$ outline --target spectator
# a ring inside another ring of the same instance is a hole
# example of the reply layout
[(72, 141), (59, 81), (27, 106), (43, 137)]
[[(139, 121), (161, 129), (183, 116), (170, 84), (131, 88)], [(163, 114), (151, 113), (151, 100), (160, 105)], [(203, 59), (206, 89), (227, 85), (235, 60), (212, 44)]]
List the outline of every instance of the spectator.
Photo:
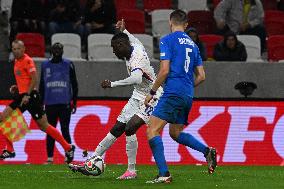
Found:
[[(61, 131), (64, 138), (67, 142), (71, 143), (71, 139), (69, 131), (69, 126), (71, 114), (76, 112), (76, 108), (78, 91), (78, 87), (74, 64), (72, 62), (66, 59), (62, 59), (63, 51), (63, 45), (59, 43), (55, 43), (51, 48), (52, 59), (46, 61), (41, 64), (41, 72), (40, 89), (40, 93), (44, 102), (47, 118), (50, 124), (54, 127), (56, 127), (58, 119), (61, 126)], [(54, 144), (55, 140), (47, 135), (46, 145), (48, 156), (47, 163), (53, 163), (53, 158)]]
[(38, 32), (44, 34), (45, 34), (45, 20), (46, 22), (44, 15), (45, 15), (44, 8), (44, 4), (42, 0), (13, 0), (12, 7), (12, 12), (10, 20), (11, 26), (10, 41), (14, 40), (17, 33), (20, 32)]
[(216, 44), (214, 48), (214, 52), (213, 56), (216, 61), (246, 61), (247, 57), (247, 53), (244, 44), (237, 40), (236, 34), (232, 33), (234, 32), (229, 31), (224, 37), (224, 40)]
[(198, 46), (202, 60), (204, 61), (208, 60), (207, 59), (206, 49), (204, 43), (201, 41), (200, 41), (198, 33), (196, 29), (192, 27), (188, 29), (187, 28), (186, 32), (195, 43)]
[(262, 53), (265, 49), (266, 35), (265, 27), (264, 29), (263, 23), (264, 13), (262, 4), (260, 0), (222, 0), (217, 6), (214, 12), (214, 17), (216, 21), (217, 27), (218, 29), (217, 34), (223, 34), (230, 30), (237, 34), (255, 35), (259, 37), (261, 41), (261, 45)]
[(114, 4), (111, 3), (103, 0), (88, 0), (86, 5), (85, 18), (86, 36), (87, 36), (92, 33), (114, 33), (114, 28), (113, 23), (115, 23), (116, 22), (115, 17), (116, 17)]
[(84, 36), (84, 29), (81, 23), (81, 17), (80, 4), (78, 0), (49, 0), (48, 3), (49, 11), (50, 9), (49, 16), (49, 37), (56, 33), (75, 33), (79, 34), (81, 38)]

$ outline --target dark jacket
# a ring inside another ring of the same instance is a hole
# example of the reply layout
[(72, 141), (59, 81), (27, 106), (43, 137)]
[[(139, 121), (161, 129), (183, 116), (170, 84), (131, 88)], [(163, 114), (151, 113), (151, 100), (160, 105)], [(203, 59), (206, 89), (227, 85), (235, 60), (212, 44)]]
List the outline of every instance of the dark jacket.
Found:
[[(214, 48), (214, 52), (213, 56), (216, 61), (246, 61), (247, 57), (247, 53), (244, 44), (237, 40), (237, 38), (235, 34), (231, 34), (225, 36), (223, 41), (216, 44)], [(226, 42), (229, 36), (234, 36), (235, 40), (237, 41), (236, 45), (234, 49), (231, 49), (226, 46)]]
[(95, 2), (94, 0), (89, 0), (86, 5), (85, 14), (85, 23), (96, 22), (96, 23), (105, 24), (106, 26), (116, 22), (116, 13), (114, 5), (111, 4), (106, 2), (102, 1), (102, 7), (97, 10), (93, 12), (91, 10), (92, 7)]

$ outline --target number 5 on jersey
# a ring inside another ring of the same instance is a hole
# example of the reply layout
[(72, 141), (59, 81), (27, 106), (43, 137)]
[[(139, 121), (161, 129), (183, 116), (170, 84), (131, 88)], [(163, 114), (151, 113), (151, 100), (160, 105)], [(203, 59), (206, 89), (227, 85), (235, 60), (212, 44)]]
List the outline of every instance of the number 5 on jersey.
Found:
[(190, 54), (188, 53), (192, 52), (192, 49), (190, 48), (186, 48), (186, 58), (184, 68), (186, 73), (188, 73), (189, 69), (190, 61)]

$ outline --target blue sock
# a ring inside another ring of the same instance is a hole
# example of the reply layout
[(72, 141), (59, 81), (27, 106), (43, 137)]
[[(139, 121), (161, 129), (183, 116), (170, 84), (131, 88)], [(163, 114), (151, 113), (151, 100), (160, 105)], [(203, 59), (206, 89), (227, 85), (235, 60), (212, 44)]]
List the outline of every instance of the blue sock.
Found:
[(190, 134), (182, 132), (181, 132), (176, 141), (181, 144), (185, 145), (193, 149), (203, 153), (204, 155), (206, 152), (206, 150), (207, 146), (206, 146), (195, 138), (195, 137)]
[(166, 176), (166, 174), (168, 171), (168, 166), (167, 166), (164, 154), (164, 148), (162, 140), (160, 136), (155, 136), (155, 137), (151, 139), (148, 141), (153, 154), (154, 158), (159, 170), (159, 175), (162, 176)]

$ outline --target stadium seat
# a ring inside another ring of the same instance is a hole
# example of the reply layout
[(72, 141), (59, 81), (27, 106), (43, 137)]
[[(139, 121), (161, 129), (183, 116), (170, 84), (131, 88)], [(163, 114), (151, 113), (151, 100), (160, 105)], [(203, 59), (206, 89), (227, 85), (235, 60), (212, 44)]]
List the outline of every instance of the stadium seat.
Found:
[(78, 34), (68, 33), (57, 33), (53, 35), (52, 34), (51, 43), (53, 44), (57, 42), (59, 42), (64, 45), (64, 52), (63, 57), (73, 60), (84, 60), (81, 56), (81, 39), (79, 35)]
[(172, 4), (171, 0), (143, 0), (144, 10), (148, 12), (158, 9), (170, 9), (172, 8)]
[(263, 60), (261, 58), (261, 46), (259, 37), (254, 35), (237, 35), (238, 40), (242, 42), (245, 45), (247, 53), (247, 62), (263, 62)]
[(207, 7), (207, 0), (178, 0), (178, 8), (187, 12), (186, 13), (190, 12), (188, 11), (197, 10), (205, 10), (209, 9)]
[(151, 15), (152, 21), (152, 35), (155, 37), (160, 37), (162, 36), (170, 33), (169, 20), (170, 13), (174, 10), (171, 9), (158, 9), (160, 10), (156, 10), (152, 11)]
[(268, 36), (275, 35), (280, 35), (284, 34), (284, 22), (283, 17), (284, 19), (284, 13), (283, 11), (269, 10), (267, 11), (265, 11), (265, 15), (264, 22), (266, 29), (267, 34)]
[(153, 37), (149, 35), (145, 34), (135, 34), (134, 36), (139, 39), (139, 40), (144, 46), (146, 51), (149, 58), (149, 59), (153, 59), (154, 55), (153, 39)]
[(199, 34), (213, 34), (215, 31), (215, 26), (216, 26), (212, 11), (191, 11), (188, 13), (189, 27), (193, 27), (196, 28)]
[(145, 33), (145, 21), (144, 12), (140, 10), (132, 9), (122, 9), (117, 12), (117, 19), (120, 20), (123, 18), (125, 19), (127, 30), (131, 33)]
[(115, 0), (115, 6), (117, 11), (123, 9), (135, 9), (136, 7), (136, 0)]
[(16, 39), (21, 40), (24, 42), (26, 50), (26, 52), (29, 56), (34, 57), (45, 57), (45, 43), (44, 36), (38, 33), (18, 33), (16, 37)]
[(111, 40), (113, 36), (112, 34), (92, 34), (88, 36), (88, 59), (91, 61), (97, 61), (99, 60), (106, 61), (110, 60), (108, 61), (118, 60), (114, 53), (113, 54), (113, 50), (111, 46)]
[(1, 0), (0, 3), (1, 3), (0, 6), (2, 12), (9, 11), (11, 11), (13, 1), (11, 0)]
[(265, 10), (277, 10), (277, 1), (275, 0), (262, 0), (263, 8)]
[(284, 35), (277, 35), (273, 36), (270, 36), (267, 41), (268, 59), (270, 61), (277, 61), (284, 60)]
[(208, 59), (213, 59), (214, 46), (219, 42), (223, 40), (223, 37), (218, 35), (210, 34), (206, 35), (200, 35), (199, 38), (203, 43), (205, 43), (207, 55)]

